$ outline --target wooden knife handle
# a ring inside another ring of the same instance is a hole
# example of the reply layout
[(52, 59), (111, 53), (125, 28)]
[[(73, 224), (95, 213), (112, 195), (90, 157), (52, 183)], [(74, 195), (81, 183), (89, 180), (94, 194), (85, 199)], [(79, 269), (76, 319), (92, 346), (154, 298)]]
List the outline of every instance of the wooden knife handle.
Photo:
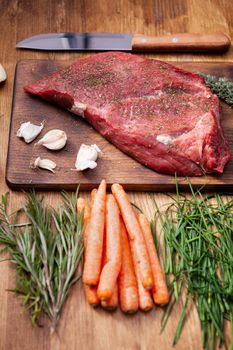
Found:
[(221, 52), (225, 51), (229, 48), (230, 44), (230, 40), (226, 35), (222, 33), (204, 34), (190, 34), (187, 33), (183, 34), (175, 34), (163, 36), (147, 36), (139, 34), (133, 35), (132, 42), (132, 47), (133, 51), (152, 51), (163, 52), (167, 51), (176, 52)]

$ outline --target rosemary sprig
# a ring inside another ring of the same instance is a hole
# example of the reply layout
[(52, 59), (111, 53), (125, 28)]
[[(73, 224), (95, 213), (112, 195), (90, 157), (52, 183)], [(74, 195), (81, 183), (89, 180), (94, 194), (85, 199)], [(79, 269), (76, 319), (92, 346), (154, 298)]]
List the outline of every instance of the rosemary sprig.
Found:
[(163, 330), (175, 304), (180, 298), (182, 292), (186, 293), (186, 299), (173, 341), (175, 345), (180, 336), (185, 321), (188, 301), (192, 300), (196, 306), (202, 331), (204, 349), (215, 349), (216, 344), (220, 345), (225, 342), (224, 333), (224, 320), (229, 319), (233, 328), (233, 216), (233, 200), (223, 201), (219, 194), (215, 194), (213, 199), (199, 191), (195, 192), (190, 184), (191, 198), (180, 196), (178, 185), (176, 199), (163, 212), (156, 207), (155, 217), (151, 225), (154, 230), (158, 219), (161, 223), (164, 243), (163, 254), (165, 271), (168, 275), (170, 280), (169, 287), (171, 294), (170, 302), (165, 311), (162, 321)]
[(212, 75), (201, 72), (197, 73), (204, 78), (205, 82), (206, 85), (210, 88), (212, 92), (218, 96), (218, 97), (226, 103), (231, 106), (233, 106), (233, 82), (225, 78)]
[[(12, 224), (12, 217), (7, 212), (7, 195), (2, 196), (2, 202), (0, 206), (0, 243), (5, 244), (5, 249), (9, 252), (11, 262), (16, 266), (16, 286), (13, 291), (23, 296), (23, 303), (25, 308), (29, 310), (33, 324), (38, 324), (42, 311), (51, 319), (51, 328), (55, 329), (70, 288), (80, 277), (80, 273), (75, 275), (78, 266), (81, 260), (83, 251), (82, 232), (82, 215), (77, 215), (76, 206), (78, 192), (74, 195), (62, 194), (63, 204), (56, 210), (44, 205), (42, 199), (36, 196), (35, 191), (28, 195), (26, 205), (14, 214), (15, 220)], [(20, 212), (24, 213), (28, 222), (24, 224), (17, 225), (17, 217)]]

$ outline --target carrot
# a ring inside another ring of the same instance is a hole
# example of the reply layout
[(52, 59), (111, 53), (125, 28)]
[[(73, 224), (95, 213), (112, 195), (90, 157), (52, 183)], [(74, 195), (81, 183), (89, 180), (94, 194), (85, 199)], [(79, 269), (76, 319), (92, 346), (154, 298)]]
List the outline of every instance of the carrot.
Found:
[(78, 213), (82, 213), (83, 211), (83, 223), (84, 229), (83, 234), (84, 248), (85, 250), (87, 238), (87, 226), (89, 222), (91, 214), (91, 210), (87, 203), (85, 199), (81, 197), (79, 197), (77, 201), (77, 211)]
[(85, 257), (83, 276), (83, 282), (89, 285), (94, 286), (98, 285), (100, 276), (101, 268), (102, 257), (103, 245), (104, 232), (105, 218), (106, 196), (106, 181), (102, 180), (100, 184), (94, 199), (92, 208), (91, 213), (90, 221), (88, 227), (88, 233), (86, 250)]
[(85, 294), (87, 302), (92, 306), (95, 307), (99, 305), (100, 301), (97, 295), (97, 290), (96, 286), (90, 286), (84, 283), (83, 286), (83, 287)]
[(105, 309), (109, 311), (112, 311), (116, 309), (118, 305), (118, 287), (117, 282), (114, 287), (113, 293), (110, 299), (106, 300), (102, 300), (101, 302), (101, 306)]
[[(84, 248), (86, 249), (85, 239), (86, 241), (87, 239), (87, 233), (89, 229), (88, 227), (89, 225), (91, 214), (91, 209), (89, 208), (90, 209), (88, 212), (87, 206), (85, 206), (84, 211), (84, 223), (86, 223), (86, 228), (84, 232)], [(94, 198), (95, 198), (97, 191), (97, 189), (96, 188), (91, 191), (91, 207), (93, 207)]]
[[(118, 288), (117, 283), (114, 287), (114, 290), (112, 295), (110, 299), (106, 300), (101, 300), (101, 305), (105, 310), (112, 311), (116, 309), (118, 305)], [(102, 263), (102, 267), (106, 264), (107, 260), (106, 251), (106, 231), (105, 229), (104, 237), (103, 252)]]
[(93, 203), (98, 190), (95, 188), (91, 191), (91, 197), (92, 205), (93, 207)]
[(129, 235), (132, 254), (135, 270), (137, 269), (143, 286), (146, 289), (151, 289), (153, 286), (153, 278), (146, 246), (140, 225), (134, 212), (127, 195), (122, 186), (118, 184), (113, 184), (111, 188), (119, 206), (126, 228)]
[(84, 198), (80, 197), (79, 197), (77, 201), (77, 210), (80, 214), (83, 210), (83, 224), (85, 225), (89, 222), (91, 214), (91, 210), (90, 208), (87, 204), (86, 200)]
[[(99, 305), (100, 301), (97, 295), (97, 287), (95, 286), (90, 286), (84, 283), (83, 282), (83, 287), (87, 301), (91, 306), (95, 307)], [(87, 242), (89, 222), (88, 221), (86, 228), (84, 232), (84, 260), (85, 258), (85, 251)]]
[(138, 269), (137, 268), (135, 272), (136, 274), (137, 281), (138, 287), (139, 305), (140, 310), (145, 311), (145, 312), (150, 311), (153, 307), (153, 302), (150, 291), (145, 289), (143, 286), (141, 281), (140, 278)]
[(85, 206), (87, 204), (85, 199), (82, 197), (78, 197), (77, 202), (77, 206), (76, 204), (77, 210), (77, 212), (81, 213), (83, 210), (84, 212)]
[[(91, 210), (89, 206), (87, 204), (85, 199), (81, 197), (79, 197), (77, 201), (77, 210), (79, 213), (83, 211), (83, 224), (85, 225), (83, 238), (84, 240), (84, 260), (85, 258), (85, 251), (87, 242), (88, 232), (88, 225), (90, 218), (91, 214)], [(97, 295), (97, 289), (98, 288), (89, 286), (90, 285), (83, 284), (83, 287), (85, 294), (88, 303), (94, 307), (98, 305), (100, 301)]]
[[(86, 220), (86, 228), (84, 232), (84, 241), (87, 240), (87, 233), (89, 229), (90, 228), (88, 228), (91, 215), (91, 208), (89, 212), (88, 211), (85, 205), (84, 214), (84, 223)], [(91, 207), (93, 207), (94, 200), (97, 192), (97, 189), (96, 188), (91, 191)], [(86, 246), (85, 244), (85, 248), (86, 250)], [(89, 213), (89, 217), (88, 215)]]
[(123, 312), (129, 313), (133, 313), (137, 311), (139, 304), (138, 293), (137, 282), (134, 269), (132, 257), (131, 253), (128, 239), (126, 229), (121, 218), (121, 231), (122, 253), (122, 263), (120, 273), (118, 279), (119, 295), (121, 308)]
[(168, 303), (169, 299), (169, 294), (168, 289), (166, 283), (165, 276), (162, 270), (156, 250), (151, 230), (150, 224), (148, 220), (144, 214), (139, 214), (138, 218), (144, 237), (146, 244), (152, 270), (154, 282), (154, 285), (152, 289), (153, 298), (155, 303), (160, 305), (164, 305)]
[(111, 195), (107, 195), (106, 204), (106, 262), (103, 267), (100, 277), (100, 279), (97, 291), (98, 296), (101, 300), (108, 300), (112, 297), (115, 286), (117, 282), (117, 278), (119, 274), (121, 266), (121, 248), (120, 225), (120, 215), (118, 207), (114, 196), (110, 194)]
[[(101, 305), (105, 310), (112, 311), (116, 309), (118, 305), (118, 287), (116, 283), (114, 287), (113, 293), (110, 299), (106, 300), (101, 300)], [(104, 238), (105, 236), (103, 247), (103, 254), (102, 263), (102, 267), (106, 264), (107, 260), (106, 251), (106, 233), (105, 231)]]

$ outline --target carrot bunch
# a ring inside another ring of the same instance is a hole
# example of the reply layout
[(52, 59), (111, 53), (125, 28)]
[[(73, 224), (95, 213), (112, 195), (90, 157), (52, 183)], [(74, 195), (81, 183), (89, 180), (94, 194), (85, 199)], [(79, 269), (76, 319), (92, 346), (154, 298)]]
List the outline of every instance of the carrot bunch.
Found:
[(93, 306), (101, 305), (104, 309), (111, 310), (117, 308), (119, 302), (122, 312), (133, 313), (140, 309), (147, 312), (153, 308), (153, 301), (159, 305), (164, 305), (168, 303), (169, 299), (169, 295), (164, 274), (161, 267), (155, 247), (149, 222), (147, 218), (142, 214), (136, 215), (131, 205), (128, 197), (122, 186), (118, 184), (112, 184), (112, 194), (106, 194), (106, 181), (103, 179), (98, 188), (93, 190), (91, 194), (91, 198), (92, 204), (91, 209), (83, 198), (78, 198), (77, 207), (78, 212), (83, 212), (84, 232), (84, 259), (83, 282), (86, 298), (89, 304)]

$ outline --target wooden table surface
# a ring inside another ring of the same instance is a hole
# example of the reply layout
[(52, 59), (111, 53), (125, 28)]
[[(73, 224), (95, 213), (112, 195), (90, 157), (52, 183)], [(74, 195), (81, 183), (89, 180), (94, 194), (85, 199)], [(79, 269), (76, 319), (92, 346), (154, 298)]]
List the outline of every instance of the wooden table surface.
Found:
[[(0, 194), (9, 190), (5, 182), (5, 164), (6, 160), (15, 64), (18, 60), (27, 58), (42, 59), (75, 60), (83, 55), (79, 53), (50, 53), (15, 49), (16, 42), (32, 35), (45, 32), (85, 31), (131, 32), (152, 35), (167, 34), (181, 32), (198, 32), (203, 33), (223, 31), (233, 40), (233, 2), (228, 0), (213, 0), (209, 1), (197, 0), (124, 0), (117, 1), (103, 0), (39, 0), (35, 1), (23, 0), (0, 0), (0, 62), (5, 67), (8, 77), (7, 82), (0, 85)], [(21, 299), (5, 290), (14, 287), (15, 271), (7, 260), (0, 264), (0, 349), (82, 349), (96, 349), (100, 350), (117, 349), (168, 349), (172, 349), (172, 337), (179, 318), (182, 303), (176, 307), (164, 333), (160, 335), (160, 326), (161, 310), (154, 310), (148, 314), (139, 313), (132, 317), (127, 317), (119, 311), (111, 314), (98, 310), (92, 310), (85, 302), (80, 284), (76, 285), (72, 290), (61, 319), (57, 335), (51, 337), (48, 327), (38, 328), (32, 327), (28, 316), (21, 306)], [(201, 336), (198, 318), (195, 309), (191, 307), (184, 330), (176, 349), (201, 349)], [(233, 61), (233, 47), (227, 53), (220, 55), (195, 55), (189, 54), (153, 55), (153, 57), (171, 61), (183, 60), (188, 61)], [(147, 193), (130, 193), (131, 199), (144, 210), (148, 217), (152, 217), (153, 209)], [(19, 207), (24, 197), (21, 193), (10, 191), (10, 210)], [(50, 192), (46, 194), (46, 200), (52, 204), (56, 204), (59, 194)], [(155, 195), (158, 205), (164, 204), (167, 200), (166, 194), (159, 193)], [(229, 343), (230, 333), (229, 324), (226, 330), (226, 337)], [(85, 197), (89, 198), (89, 193), (84, 193)]]

